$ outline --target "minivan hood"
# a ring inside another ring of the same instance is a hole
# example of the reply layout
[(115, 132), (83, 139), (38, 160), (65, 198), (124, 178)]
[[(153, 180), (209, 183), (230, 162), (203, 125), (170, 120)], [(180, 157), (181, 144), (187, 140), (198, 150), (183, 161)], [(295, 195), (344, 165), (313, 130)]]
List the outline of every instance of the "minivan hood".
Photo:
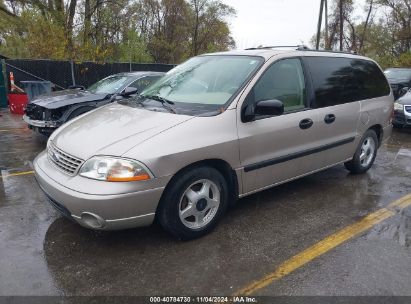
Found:
[(37, 105), (50, 109), (54, 109), (59, 108), (65, 106), (77, 104), (85, 102), (99, 101), (105, 99), (109, 96), (106, 94), (95, 94), (87, 91), (75, 90), (65, 90), (61, 91), (53, 92), (48, 95), (44, 95), (37, 97), (38, 98), (31, 102)]
[(50, 139), (56, 147), (63, 151), (81, 159), (85, 160), (95, 155), (103, 155), (120, 156), (132, 148), (160, 133), (175, 126), (193, 118), (192, 116), (180, 115), (170, 113), (151, 111), (139, 108), (125, 106), (117, 103), (113, 103), (90, 112), (71, 121), (65, 124), (54, 132)]

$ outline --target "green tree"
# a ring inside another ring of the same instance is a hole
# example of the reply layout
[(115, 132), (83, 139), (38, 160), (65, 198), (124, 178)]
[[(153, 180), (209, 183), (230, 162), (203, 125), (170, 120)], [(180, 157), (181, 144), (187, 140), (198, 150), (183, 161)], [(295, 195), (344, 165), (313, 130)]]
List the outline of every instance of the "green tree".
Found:
[(179, 63), (191, 56), (206, 52), (226, 50), (235, 46), (225, 18), (235, 14), (235, 10), (218, 0), (29, 0), (0, 0), (0, 52), (11, 57), (22, 57), (103, 61), (119, 61), (150, 62)]
[(190, 23), (192, 48), (191, 46), (191, 55), (195, 56), (201, 53), (213, 51), (223, 51), (227, 49), (236, 47), (233, 39), (230, 35), (230, 31), (227, 24), (224, 20), (227, 17), (235, 16), (235, 11), (233, 8), (218, 1), (210, 0), (190, 0), (191, 13)]
[(149, 63), (153, 62), (153, 58), (149, 52), (146, 45), (143, 40), (139, 35), (136, 30), (130, 30), (127, 34), (127, 36), (119, 48), (120, 53), (119, 60), (126, 62), (145, 63)]

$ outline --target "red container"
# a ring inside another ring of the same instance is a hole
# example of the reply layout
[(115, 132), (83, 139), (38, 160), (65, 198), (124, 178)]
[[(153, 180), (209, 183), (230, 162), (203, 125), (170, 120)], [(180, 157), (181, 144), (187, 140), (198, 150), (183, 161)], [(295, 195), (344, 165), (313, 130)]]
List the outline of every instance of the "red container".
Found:
[(13, 114), (24, 115), (24, 111), (28, 102), (28, 97), (26, 94), (22, 94), (10, 93), (8, 96), (10, 111)]

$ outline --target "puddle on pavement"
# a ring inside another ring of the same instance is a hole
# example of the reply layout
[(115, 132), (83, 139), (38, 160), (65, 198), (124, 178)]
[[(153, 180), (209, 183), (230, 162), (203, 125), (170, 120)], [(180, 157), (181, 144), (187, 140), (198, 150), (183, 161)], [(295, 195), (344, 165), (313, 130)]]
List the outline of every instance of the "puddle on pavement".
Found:
[(409, 175), (411, 178), (411, 149), (405, 149), (403, 148), (399, 150), (396, 158), (396, 162), (400, 165), (402, 169), (406, 171)]
[(411, 151), (410, 149), (406, 149), (402, 148), (398, 151), (398, 155), (405, 156), (411, 158)]
[(402, 246), (407, 247), (411, 247), (411, 208), (407, 208), (402, 210), (398, 211), (398, 214), (373, 228), (367, 235), (367, 239), (372, 240), (394, 240), (398, 242)]
[(24, 175), (16, 176), (9, 176), (12, 174), (31, 171), (32, 167), (31, 162), (26, 162), (26, 166), (19, 168), (7, 169), (0, 170), (0, 207), (9, 205), (18, 204), (27, 204), (27, 201), (34, 202), (41, 194), (35, 181), (33, 174)]

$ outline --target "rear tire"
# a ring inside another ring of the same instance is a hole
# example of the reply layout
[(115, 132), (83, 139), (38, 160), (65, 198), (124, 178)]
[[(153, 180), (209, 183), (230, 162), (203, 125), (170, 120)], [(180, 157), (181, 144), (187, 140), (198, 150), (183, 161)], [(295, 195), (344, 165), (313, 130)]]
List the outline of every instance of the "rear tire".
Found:
[(198, 238), (212, 231), (226, 211), (228, 204), (228, 188), (226, 180), (220, 172), (213, 168), (209, 167), (195, 167), (175, 177), (167, 187), (160, 202), (157, 212), (158, 221), (165, 230), (181, 240), (188, 240)]
[(371, 129), (366, 131), (362, 138), (356, 151), (352, 159), (344, 164), (347, 170), (354, 174), (360, 174), (364, 173), (370, 169), (374, 162), (377, 154), (378, 146), (379, 145), (377, 136), (375, 132)]

